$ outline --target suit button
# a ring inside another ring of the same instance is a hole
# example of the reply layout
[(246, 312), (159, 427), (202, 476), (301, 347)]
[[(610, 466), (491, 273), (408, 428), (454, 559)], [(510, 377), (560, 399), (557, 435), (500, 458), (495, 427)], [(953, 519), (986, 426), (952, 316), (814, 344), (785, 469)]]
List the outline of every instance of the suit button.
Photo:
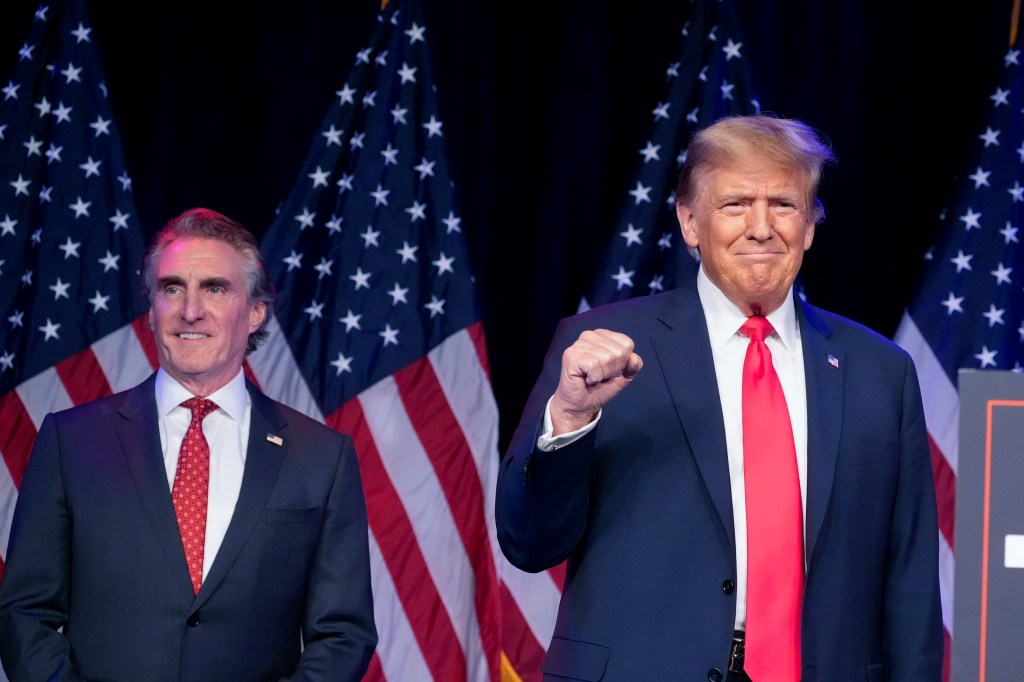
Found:
[(731, 580), (725, 580), (722, 585), (722, 590), (725, 595), (730, 595), (734, 592), (735, 588), (735, 583)]
[(708, 671), (707, 675), (707, 679), (711, 682), (721, 682), (724, 678), (722, 671), (716, 668), (713, 668)]
[(200, 619), (197, 615), (193, 615), (188, 618), (186, 622), (189, 627), (196, 627), (200, 623)]

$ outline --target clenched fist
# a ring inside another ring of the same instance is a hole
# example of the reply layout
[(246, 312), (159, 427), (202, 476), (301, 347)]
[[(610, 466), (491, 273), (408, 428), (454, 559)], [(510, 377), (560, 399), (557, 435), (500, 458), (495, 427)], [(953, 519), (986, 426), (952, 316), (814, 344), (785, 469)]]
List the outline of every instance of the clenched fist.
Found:
[(550, 404), (550, 412), (554, 436), (577, 430), (592, 421), (603, 406), (619, 393), (642, 368), (643, 362), (640, 356), (634, 352), (634, 341), (624, 334), (605, 329), (583, 331), (575, 342), (563, 352), (560, 380)]

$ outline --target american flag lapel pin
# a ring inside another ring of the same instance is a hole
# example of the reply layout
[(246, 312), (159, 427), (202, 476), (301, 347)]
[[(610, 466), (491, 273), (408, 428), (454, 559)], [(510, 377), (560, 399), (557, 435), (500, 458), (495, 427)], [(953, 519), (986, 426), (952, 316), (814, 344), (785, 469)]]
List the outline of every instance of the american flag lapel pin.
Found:
[(277, 446), (283, 446), (283, 439), (279, 436), (271, 434), (267, 434), (266, 441)]
[(839, 367), (839, 361), (837, 357), (831, 354), (827, 354), (827, 363), (831, 366), (838, 369)]

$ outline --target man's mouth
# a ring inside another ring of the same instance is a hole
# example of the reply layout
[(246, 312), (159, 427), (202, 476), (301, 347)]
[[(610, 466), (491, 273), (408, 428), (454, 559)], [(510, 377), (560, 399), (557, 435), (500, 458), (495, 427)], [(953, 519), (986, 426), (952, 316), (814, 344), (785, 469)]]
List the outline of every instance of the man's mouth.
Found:
[(195, 340), (207, 338), (209, 336), (206, 334), (194, 332), (183, 332), (176, 335), (179, 338), (185, 340)]

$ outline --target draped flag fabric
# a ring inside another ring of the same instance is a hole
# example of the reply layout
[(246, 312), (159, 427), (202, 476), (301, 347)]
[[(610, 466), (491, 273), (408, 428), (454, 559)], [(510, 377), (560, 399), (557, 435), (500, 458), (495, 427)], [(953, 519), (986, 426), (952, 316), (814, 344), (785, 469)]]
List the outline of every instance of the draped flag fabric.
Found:
[(580, 310), (610, 302), (671, 289), (687, 273), (693, 272), (696, 264), (683, 243), (676, 218), (674, 191), (688, 142), (695, 131), (726, 115), (758, 113), (760, 106), (754, 93), (739, 26), (731, 0), (698, 0), (692, 4), (692, 13), (682, 29), (682, 50), (678, 60), (670, 64), (665, 75), (667, 83), (665, 95), (652, 110), (653, 126), (645, 145), (637, 151), (641, 158), (634, 182), (625, 194), (624, 204), (611, 242), (589, 291), (579, 305)]
[(920, 376), (935, 477), (940, 526), (940, 579), (946, 642), (945, 680), (949, 680), (949, 663), (953, 633), (954, 531), (959, 411), (957, 376), (959, 368), (1023, 370), (1021, 342), (1024, 337), (1024, 296), (1020, 293), (1024, 278), (1024, 253), (1020, 245), (1024, 211), (1024, 133), (1024, 92), (1019, 42), (1006, 53), (1001, 66), (1002, 78), (990, 97), (990, 118), (970, 141), (973, 157), (949, 206), (942, 213), (938, 242), (925, 254), (926, 265), (916, 294), (904, 314), (893, 339), (912, 354)]
[(429, 58), (430, 34), (414, 1), (393, 0), (382, 9), (370, 46), (358, 52), (352, 71), (320, 125), (296, 184), (260, 244), (279, 294), (270, 341), (247, 360), (251, 374), (267, 393), (355, 438), (368, 508), (375, 614), (380, 640), (366, 680), (455, 682), (539, 679), (538, 663), (550, 637), (560, 592), (556, 575), (522, 573), (505, 562), (496, 541), (493, 512), (498, 463), (498, 419), (465, 236), (446, 157), (446, 128), (438, 107)]
[(143, 319), (137, 270), (145, 243), (137, 217), (119, 135), (112, 117), (96, 45), (83, 2), (68, 1), (38, 8), (28, 38), (19, 49), (13, 73), (0, 92), (0, 381), (0, 580), (19, 487), (39, 425), (46, 414), (130, 387), (148, 376), (156, 365), (151, 336)]
[(20, 47), (14, 72), (0, 90), (0, 376), (0, 555), (4, 557), (17, 493), (37, 430), (45, 414), (129, 387), (149, 375), (154, 369), (135, 328), (146, 338), (145, 324), (131, 325), (146, 308), (139, 296), (138, 268), (145, 240), (138, 222), (119, 135), (113, 121), (95, 42), (82, 2), (63, 2), (37, 10), (28, 40)]

